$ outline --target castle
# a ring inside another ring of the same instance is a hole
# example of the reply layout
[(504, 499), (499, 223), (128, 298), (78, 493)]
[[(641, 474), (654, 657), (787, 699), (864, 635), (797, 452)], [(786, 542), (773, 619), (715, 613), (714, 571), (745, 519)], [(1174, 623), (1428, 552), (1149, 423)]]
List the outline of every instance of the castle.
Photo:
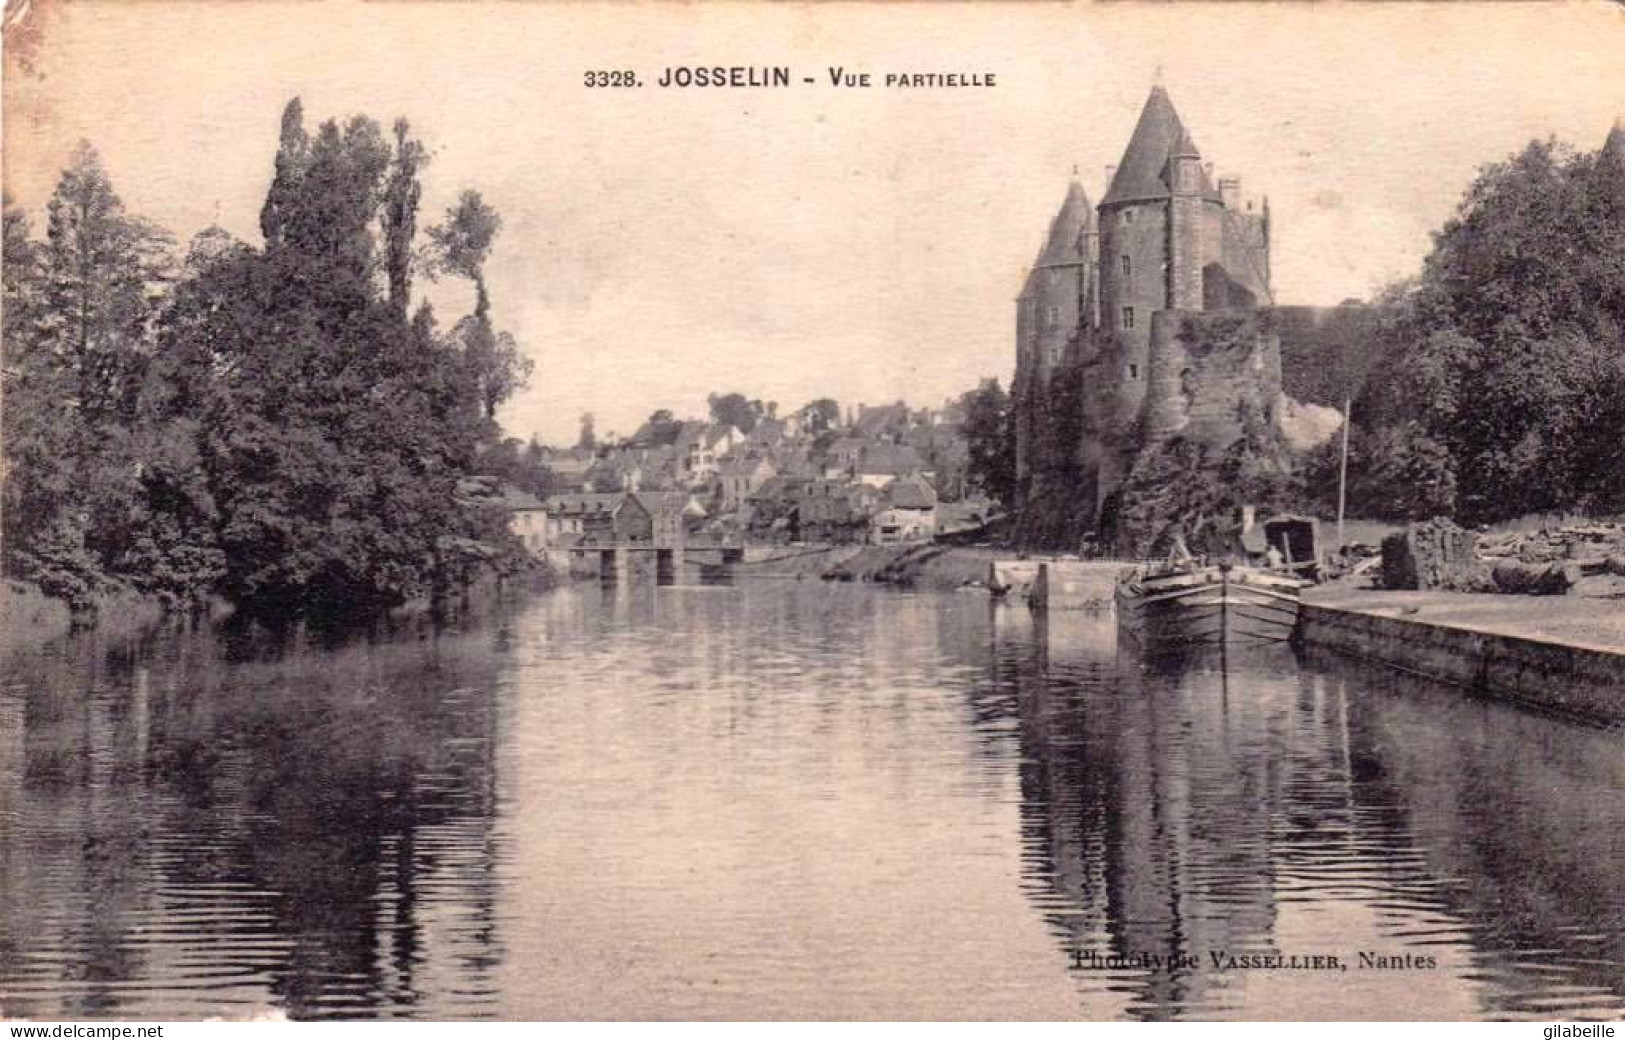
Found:
[(1152, 88), (1120, 163), (1107, 169), (1107, 191), (1095, 207), (1074, 179), (1017, 301), (1017, 361), (1014, 388), (1019, 513), (1047, 497), (1063, 498), (1088, 530), (1110, 515), (1114, 497), (1136, 456), (1148, 445), (1178, 435), (1220, 451), (1240, 437), (1248, 414), (1277, 424), (1282, 396), (1280, 340), (1270, 277), (1271, 225), (1268, 204), (1243, 200), (1239, 179), (1215, 176), (1161, 84)]

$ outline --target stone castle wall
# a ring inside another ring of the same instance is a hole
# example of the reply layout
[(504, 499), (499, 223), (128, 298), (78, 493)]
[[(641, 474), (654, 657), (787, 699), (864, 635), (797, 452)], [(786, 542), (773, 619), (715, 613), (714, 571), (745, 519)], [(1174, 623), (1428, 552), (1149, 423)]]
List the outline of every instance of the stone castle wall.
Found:
[[(1101, 342), (1100, 357), (1116, 367), (1102, 376), (1122, 384), (1111, 422), (1129, 424), (1139, 411), (1147, 365), (1151, 314), (1167, 306), (1167, 252), (1169, 232), (1166, 201), (1131, 203), (1102, 210), (1100, 224)], [(1133, 310), (1133, 328), (1125, 327), (1125, 307)], [(1129, 260), (1129, 272), (1123, 271), (1123, 257)]]
[(1224, 311), (1162, 311), (1152, 317), (1150, 371), (1141, 424), (1143, 440), (1148, 443), (1181, 436), (1220, 451), (1241, 437), (1244, 419), (1249, 412), (1273, 423), (1281, 390), (1280, 344), (1273, 309)]

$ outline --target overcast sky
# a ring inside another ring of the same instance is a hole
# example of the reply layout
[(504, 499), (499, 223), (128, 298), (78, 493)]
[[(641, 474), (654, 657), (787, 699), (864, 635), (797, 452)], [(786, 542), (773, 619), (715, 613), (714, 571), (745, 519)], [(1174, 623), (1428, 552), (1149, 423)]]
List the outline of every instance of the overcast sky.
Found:
[[(6, 71), (5, 181), (10, 195), (37, 215), (74, 141), (86, 137), (100, 150), (126, 206), (187, 238), (212, 221), (257, 244), (257, 213), (269, 180), (282, 105), (299, 94), (310, 120), (363, 112), (385, 121), (405, 114), (435, 153), (425, 177), (425, 224), (467, 186), (480, 189), (506, 220), (490, 268), (495, 315), (537, 362), (534, 382), (503, 414), (511, 433), (569, 442), (584, 410), (623, 434), (659, 406), (700, 414), (707, 391), (736, 389), (791, 408), (823, 394), (850, 404), (898, 399), (931, 405), (1013, 365), (1013, 300), (1075, 165), (1093, 201), (1103, 193), (1103, 167), (1118, 160), (1157, 70), (1207, 160), (1272, 202), (1279, 302), (1331, 305), (1414, 270), (1477, 167), (1548, 134), (1591, 150), (1625, 108), (1625, 9), (1615, 5), (1060, 6), (574, 6), (514, 2), (34, 3), (33, 75), (19, 75), (15, 38)], [(791, 65), (797, 82), (791, 90), (661, 90), (652, 85), (665, 65)], [(822, 82), (832, 64), (851, 70), (994, 73), (994, 89), (834, 90)], [(634, 68), (647, 85), (623, 91), (583, 89), (584, 70)], [(471, 305), (463, 292), (442, 287), (433, 294), (446, 325)]]

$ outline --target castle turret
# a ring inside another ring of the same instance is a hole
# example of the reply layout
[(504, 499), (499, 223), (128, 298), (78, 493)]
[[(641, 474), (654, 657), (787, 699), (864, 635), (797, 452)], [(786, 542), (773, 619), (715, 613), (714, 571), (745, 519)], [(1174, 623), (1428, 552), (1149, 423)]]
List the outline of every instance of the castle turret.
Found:
[(1024, 478), (1034, 467), (1038, 444), (1045, 433), (1035, 427), (1043, 415), (1037, 401), (1080, 328), (1091, 326), (1096, 309), (1094, 265), (1095, 243), (1094, 213), (1082, 184), (1073, 179), (1051, 225), (1044, 244), (1029, 273), (1017, 303), (1017, 334), (1018, 350), (1015, 389), (1018, 400), (1017, 447), (1018, 477)]
[(1180, 136), (1171, 151), (1168, 161), (1172, 189), (1169, 206), (1167, 304), (1172, 309), (1198, 310), (1203, 306), (1204, 229), (1206, 223), (1205, 204), (1213, 194), (1199, 151), (1188, 132), (1182, 127)]
[(1031, 357), (1036, 369), (1047, 374), (1058, 363), (1066, 345), (1092, 310), (1093, 281), (1090, 277), (1093, 259), (1089, 249), (1094, 231), (1093, 213), (1082, 185), (1074, 179), (1053, 221), (1044, 245), (1033, 264), (1018, 300), (1018, 351)]

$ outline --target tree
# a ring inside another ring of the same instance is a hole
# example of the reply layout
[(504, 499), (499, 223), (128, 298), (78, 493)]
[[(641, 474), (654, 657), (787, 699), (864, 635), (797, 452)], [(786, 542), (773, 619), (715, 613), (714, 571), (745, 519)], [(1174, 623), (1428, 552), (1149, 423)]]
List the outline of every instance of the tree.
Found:
[(94, 149), (81, 141), (49, 200), (45, 241), (29, 242), (27, 220), (13, 209), (6, 214), (5, 344), (6, 360), (4, 553), (6, 570), (84, 607), (118, 564), (140, 508), (142, 460), (137, 451), (138, 407), (152, 354), (153, 319), (170, 278), (169, 237), (148, 222), (127, 214)]
[(737, 391), (728, 393), (713, 393), (708, 396), (708, 404), (711, 418), (714, 423), (731, 425), (745, 433), (750, 433), (764, 413), (764, 405), (760, 400), (748, 399)]
[[(103, 584), (120, 583), (181, 603), (218, 591), (253, 613), (348, 612), (446, 592), (511, 542), (503, 517), (469, 490), (484, 453), (526, 480), (539, 456), (507, 445), (490, 448), (490, 412), (510, 389), (492, 377), (520, 368), (511, 338), (491, 334), (486, 368), (471, 365), (465, 337), (441, 335), (427, 303), (407, 318), (418, 178), (425, 153), (398, 122), (392, 147), (371, 119), (329, 120), (309, 135), (297, 99), (284, 110), (275, 174), (260, 216), (265, 245), (256, 249), (212, 227), (193, 239), (177, 279), (169, 264), (167, 235), (125, 212), (93, 150), (79, 149), (50, 202), (45, 240), (33, 242), (23, 214), (5, 209), (4, 561), (7, 572), (85, 607)], [(476, 241), (457, 254), (464, 265), (482, 252)]]
[(409, 138), (410, 126), (402, 117), (393, 124), (396, 143), (389, 181), (385, 189), (382, 216), (382, 224), (386, 247), (386, 267), (390, 304), (404, 320), (408, 310), (411, 287), (412, 244), (415, 234), (417, 212), (421, 197), (420, 171), (429, 159), (421, 142)]
[(1373, 515), (1416, 516), (1448, 511), (1467, 523), (1491, 522), (1539, 511), (1618, 509), (1625, 501), (1617, 444), (1625, 440), (1625, 414), (1613, 404), (1625, 390), (1621, 359), (1625, 357), (1625, 291), (1625, 141), (1625, 136), (1598, 153), (1577, 155), (1552, 142), (1533, 142), (1509, 160), (1482, 168), (1454, 216), (1439, 233), (1413, 290), (1392, 294), (1394, 347), (1356, 402), (1355, 415), (1365, 417), (1352, 438), (1350, 489), (1356, 508)]
[(976, 390), (966, 393), (960, 400), (965, 413), (964, 432), (968, 454), (967, 474), (969, 479), (991, 497), (1007, 506), (1014, 503), (1016, 490), (1016, 470), (1014, 412), (1010, 398), (996, 379), (986, 379)]
[(49, 202), (46, 238), (38, 257), (42, 291), (42, 330), (59, 362), (69, 373), (73, 403), (88, 424), (114, 418), (128, 419), (149, 349), (151, 322), (168, 280), (170, 238), (150, 223), (127, 215), (94, 149), (81, 141)]
[[(232, 599), (255, 610), (323, 612), (389, 605), (423, 593), (444, 593), (467, 567), (466, 546), (501, 537), (494, 518), (459, 499), (459, 480), (477, 469), (488, 401), (456, 338), (441, 337), (427, 304), (407, 320), (400, 306), (399, 263), (412, 247), (403, 209), (380, 223), (379, 211), (417, 196), (415, 146), (398, 127), (394, 153), (372, 120), (328, 121), (309, 137), (291, 104), (284, 118), (276, 177), (262, 214), (266, 248), (229, 250), (180, 288), (165, 315), (162, 337), (176, 395), (169, 407), (196, 417), (199, 464), (219, 515), (216, 527), (226, 566), (219, 587)], [(380, 293), (374, 258), (380, 254), (397, 273)]]
[(840, 406), (835, 400), (826, 397), (814, 400), (803, 406), (800, 413), (804, 416), (805, 430), (815, 437), (837, 427), (840, 422)]
[(3, 406), (0, 410), (0, 435), (5, 453), (3, 497), (0, 501), (0, 545), (8, 575), (38, 582), (46, 592), (85, 606), (101, 569), (86, 549), (74, 459), (72, 392), (67, 368), (59, 365), (45, 328), (44, 282), (39, 265), (40, 247), (30, 240), (28, 219), (6, 199), (4, 211)]
[(473, 282), (477, 299), (473, 313), (459, 323), (453, 333), (461, 345), (464, 359), (478, 384), (481, 403), (487, 420), (494, 420), (496, 408), (526, 384), (534, 364), (520, 352), (511, 334), (495, 331), (490, 316), (490, 302), (483, 270), (502, 221), (477, 191), (463, 191), (456, 205), (448, 209), (445, 221), (429, 231), (438, 268)]

